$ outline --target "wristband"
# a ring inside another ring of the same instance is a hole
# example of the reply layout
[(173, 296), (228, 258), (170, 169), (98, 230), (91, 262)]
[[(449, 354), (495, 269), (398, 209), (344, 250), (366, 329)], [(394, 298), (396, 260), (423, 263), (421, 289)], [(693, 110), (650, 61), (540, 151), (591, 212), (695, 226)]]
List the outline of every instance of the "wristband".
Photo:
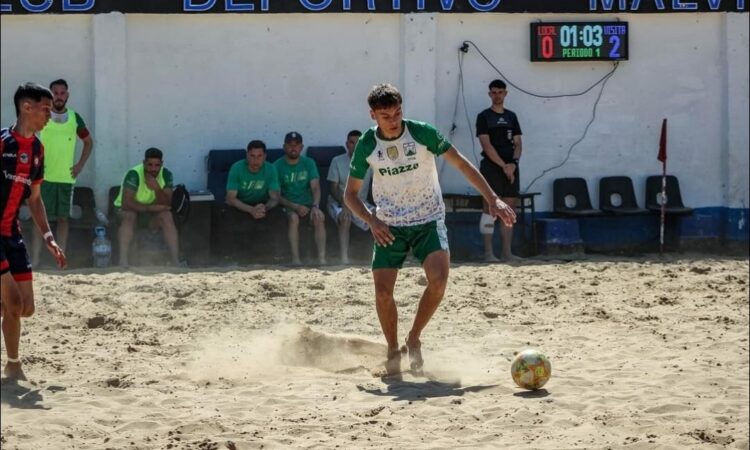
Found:
[(20, 358), (9, 358), (8, 356), (7, 361), (7, 362), (14, 363), (20, 363)]
[(51, 239), (54, 240), (54, 237), (52, 232), (51, 231), (47, 231), (47, 232), (43, 234), (43, 238), (46, 242), (49, 238), (53, 238)]
[(519, 163), (519, 159), (518, 158), (514, 158), (512, 161), (512, 163), (516, 165), (517, 167)]

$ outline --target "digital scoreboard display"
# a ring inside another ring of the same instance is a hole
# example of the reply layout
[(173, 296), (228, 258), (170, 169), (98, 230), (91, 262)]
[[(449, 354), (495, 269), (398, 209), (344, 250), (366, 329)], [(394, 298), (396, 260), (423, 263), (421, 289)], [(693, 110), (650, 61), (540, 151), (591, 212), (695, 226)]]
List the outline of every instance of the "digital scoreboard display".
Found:
[(531, 48), (531, 61), (616, 61), (628, 59), (628, 22), (537, 22), (530, 24)]

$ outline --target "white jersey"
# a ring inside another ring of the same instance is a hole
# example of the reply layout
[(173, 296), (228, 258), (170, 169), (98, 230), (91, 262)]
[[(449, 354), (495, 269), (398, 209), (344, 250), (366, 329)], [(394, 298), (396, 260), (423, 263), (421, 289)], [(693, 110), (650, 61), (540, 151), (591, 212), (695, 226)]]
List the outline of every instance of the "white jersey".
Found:
[(377, 127), (371, 128), (361, 137), (354, 151), (350, 169), (350, 176), (360, 179), (364, 178), (367, 169), (371, 166), (373, 174), (373, 199), (376, 205), (376, 216), (389, 226), (411, 226), (445, 219), (445, 210), (436, 166), (435, 157), (450, 149), (453, 145), (433, 127), (426, 123), (409, 120), (403, 120), (403, 134), (394, 140), (383, 139), (377, 135)]

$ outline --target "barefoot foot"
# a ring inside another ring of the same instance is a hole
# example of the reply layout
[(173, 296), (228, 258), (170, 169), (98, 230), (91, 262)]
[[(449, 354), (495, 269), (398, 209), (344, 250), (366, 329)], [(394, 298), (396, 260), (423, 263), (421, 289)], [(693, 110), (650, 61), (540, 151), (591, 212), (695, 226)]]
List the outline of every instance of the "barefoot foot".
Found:
[(421, 371), (424, 363), (421, 352), (421, 341), (418, 339), (411, 339), (411, 340), (407, 338), (406, 343), (406, 347), (408, 351), (411, 369), (416, 372)]
[(15, 363), (7, 362), (4, 370), (4, 374), (8, 379), (15, 380), (23, 381), (27, 380), (22, 368), (21, 363)]

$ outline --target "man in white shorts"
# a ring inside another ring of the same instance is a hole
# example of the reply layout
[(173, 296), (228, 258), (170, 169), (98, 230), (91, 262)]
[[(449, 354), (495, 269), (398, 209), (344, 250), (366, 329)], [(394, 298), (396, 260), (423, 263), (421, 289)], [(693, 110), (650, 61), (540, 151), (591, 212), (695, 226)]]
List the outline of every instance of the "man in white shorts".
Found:
[[(369, 227), (363, 219), (355, 215), (345, 206), (343, 198), (349, 173), (352, 155), (355, 147), (362, 133), (357, 130), (353, 130), (348, 133), (346, 141), (346, 153), (332, 159), (327, 179), (330, 183), (330, 194), (327, 200), (327, 209), (330, 216), (337, 225), (338, 229), (342, 264), (349, 264), (348, 251), (350, 236), (350, 228), (352, 223), (363, 231), (368, 231)], [(368, 170), (363, 181), (364, 186), (359, 194), (360, 198), (371, 211), (374, 207), (367, 203), (367, 199), (372, 172)]]

